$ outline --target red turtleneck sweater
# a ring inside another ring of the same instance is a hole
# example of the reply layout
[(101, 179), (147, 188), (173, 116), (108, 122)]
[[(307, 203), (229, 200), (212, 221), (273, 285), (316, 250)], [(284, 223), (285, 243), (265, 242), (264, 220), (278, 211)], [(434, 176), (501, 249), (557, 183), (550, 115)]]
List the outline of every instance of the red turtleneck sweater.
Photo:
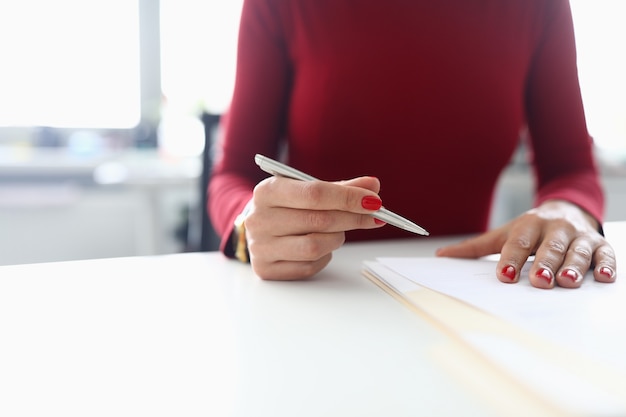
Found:
[[(224, 120), (224, 134), (209, 189), (209, 212), (215, 228), (222, 237), (222, 250), (230, 253), (225, 244), (231, 232), (233, 221), (251, 196), (253, 186), (266, 176), (253, 162), (255, 152), (277, 158), (283, 149), (286, 163), (322, 179), (336, 180), (368, 175), (380, 178), (382, 203), (423, 226), (434, 235), (477, 233), (487, 228), (495, 183), (519, 143), (520, 133), (527, 128), (537, 188), (537, 204), (547, 199), (568, 199), (602, 220), (603, 196), (595, 166), (578, 84), (573, 26), (567, 0), (245, 0), (241, 19), (236, 84), (230, 109)], [(347, 240), (408, 237), (408, 233), (392, 226), (379, 229), (347, 232)]]

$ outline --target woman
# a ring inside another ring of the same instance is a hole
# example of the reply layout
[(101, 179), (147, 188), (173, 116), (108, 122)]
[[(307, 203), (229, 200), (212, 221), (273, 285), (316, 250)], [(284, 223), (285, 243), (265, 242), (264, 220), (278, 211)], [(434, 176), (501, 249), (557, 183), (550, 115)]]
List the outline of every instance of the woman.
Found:
[[(263, 279), (296, 279), (310, 277), (325, 267), (345, 240), (399, 238), (409, 234), (374, 219), (367, 214), (384, 205), (424, 226), (433, 235), (484, 233), (478, 237), (438, 250), (438, 256), (471, 257), (502, 253), (495, 276), (503, 282), (518, 282), (522, 265), (530, 255), (537, 254), (528, 278), (536, 288), (579, 287), (585, 272), (592, 266), (597, 281), (612, 282), (617, 277), (614, 252), (601, 233), (604, 200), (585, 122), (577, 76), (575, 44), (568, 0), (411, 0), (245, 0), (242, 12), (235, 91), (225, 123), (221, 152), (209, 188), (209, 211), (216, 230), (222, 235), (222, 251), (233, 257), (232, 245), (248, 250), (253, 269)], [(486, 231), (496, 181), (517, 147), (521, 132), (528, 130), (537, 190), (535, 208), (496, 230)], [(253, 162), (255, 153), (283, 159), (292, 166), (324, 180), (345, 181), (304, 183), (284, 178), (268, 178)], [(240, 213), (246, 228), (232, 226)]]

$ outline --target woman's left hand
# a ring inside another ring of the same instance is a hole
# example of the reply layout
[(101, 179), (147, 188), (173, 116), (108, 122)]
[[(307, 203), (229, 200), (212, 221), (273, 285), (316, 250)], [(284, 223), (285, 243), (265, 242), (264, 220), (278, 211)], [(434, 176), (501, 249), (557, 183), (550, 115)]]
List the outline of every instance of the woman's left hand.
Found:
[(499, 280), (506, 283), (519, 282), (521, 269), (529, 257), (534, 254), (535, 259), (530, 269), (528, 278), (533, 286), (546, 289), (553, 288), (555, 284), (566, 288), (578, 288), (582, 283), (584, 274), (592, 267), (595, 280), (609, 283), (615, 281), (617, 270), (614, 250), (604, 237), (598, 232), (599, 226), (594, 218), (577, 206), (565, 201), (551, 200), (534, 209), (530, 210), (503, 226), (457, 244), (441, 248), (436, 252), (437, 256), (473, 258), (500, 253), (500, 259), (497, 265), (496, 274)]

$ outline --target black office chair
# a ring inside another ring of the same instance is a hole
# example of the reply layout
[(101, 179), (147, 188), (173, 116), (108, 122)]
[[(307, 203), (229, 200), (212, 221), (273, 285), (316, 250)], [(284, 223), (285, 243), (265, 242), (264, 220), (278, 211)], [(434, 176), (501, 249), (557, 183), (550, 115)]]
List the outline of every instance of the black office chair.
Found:
[(203, 112), (200, 117), (204, 126), (205, 134), (205, 144), (202, 159), (202, 172), (199, 184), (200, 200), (201, 204), (199, 208), (200, 216), (200, 224), (199, 251), (214, 251), (219, 250), (220, 239), (213, 228), (207, 212), (208, 192), (208, 185), (212, 170), (213, 164), (213, 152), (215, 140), (221, 116), (219, 115)]

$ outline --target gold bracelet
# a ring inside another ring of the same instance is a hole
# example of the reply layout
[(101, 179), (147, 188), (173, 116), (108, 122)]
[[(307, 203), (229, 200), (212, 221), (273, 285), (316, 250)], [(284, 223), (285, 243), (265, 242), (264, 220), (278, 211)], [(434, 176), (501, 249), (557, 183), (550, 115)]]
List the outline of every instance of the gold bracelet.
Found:
[(246, 234), (245, 221), (247, 216), (250, 209), (250, 203), (248, 203), (240, 214), (236, 218), (234, 222), (234, 231), (235, 235), (233, 240), (234, 250), (235, 257), (242, 262), (247, 263), (249, 262), (249, 254), (247, 245)]

